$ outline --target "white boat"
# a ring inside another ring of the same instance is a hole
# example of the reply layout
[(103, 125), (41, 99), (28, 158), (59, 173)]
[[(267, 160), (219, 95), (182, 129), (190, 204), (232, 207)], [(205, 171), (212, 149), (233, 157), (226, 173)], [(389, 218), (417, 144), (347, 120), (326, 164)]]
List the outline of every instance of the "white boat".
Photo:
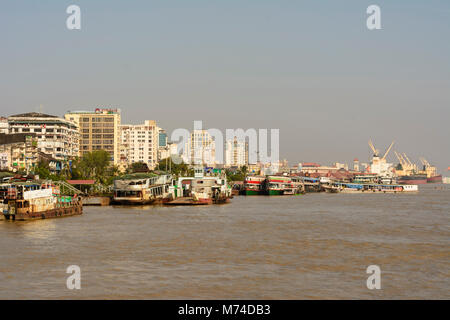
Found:
[(336, 193), (394, 193), (415, 192), (419, 191), (417, 185), (405, 185), (383, 184), (369, 184), (347, 183), (336, 182), (321, 186), (327, 191), (325, 192)]
[(115, 180), (114, 183), (114, 202), (122, 204), (136, 204), (140, 205), (145, 204), (158, 203), (172, 200), (174, 197), (174, 190), (172, 176), (167, 174), (162, 175), (140, 174), (133, 174), (131, 175), (126, 175)]

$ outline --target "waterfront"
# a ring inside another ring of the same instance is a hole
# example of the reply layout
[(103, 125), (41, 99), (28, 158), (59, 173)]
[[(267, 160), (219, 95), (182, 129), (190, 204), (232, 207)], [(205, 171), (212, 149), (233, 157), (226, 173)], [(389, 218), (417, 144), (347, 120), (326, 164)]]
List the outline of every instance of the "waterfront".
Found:
[[(130, 207), (85, 207), (83, 216), (25, 222), (0, 222), (0, 299), (69, 299), (140, 299), (331, 299), (450, 298), (449, 272), (450, 268), (450, 187), (443, 185), (420, 185), (420, 192), (412, 194), (309, 194), (302, 196), (270, 197), (265, 196), (235, 197), (230, 204), (199, 207), (170, 207), (152, 206)], [(366, 286), (366, 267), (373, 264), (380, 265), (382, 290), (368, 290)], [(81, 290), (67, 290), (66, 285), (66, 267), (76, 264), (81, 267)]]

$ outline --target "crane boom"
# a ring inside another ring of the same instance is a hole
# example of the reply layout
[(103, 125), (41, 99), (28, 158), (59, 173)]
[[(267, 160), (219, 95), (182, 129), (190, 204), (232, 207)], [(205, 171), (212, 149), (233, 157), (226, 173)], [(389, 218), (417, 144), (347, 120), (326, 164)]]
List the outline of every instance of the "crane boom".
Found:
[(368, 143), (370, 148), (371, 148), (375, 156), (378, 156), (379, 151), (378, 153), (378, 151), (374, 146), (371, 139), (370, 139)]
[(404, 156), (407, 161), (411, 166), (412, 164), (412, 163), (407, 156), (406, 153), (403, 153)]
[(387, 150), (382, 158), (384, 160), (385, 160), (390, 151), (393, 146), (395, 142), (396, 141), (393, 141)]
[(405, 161), (404, 160), (401, 156), (397, 151), (394, 151), (395, 154), (401, 165), (403, 166), (405, 165)]

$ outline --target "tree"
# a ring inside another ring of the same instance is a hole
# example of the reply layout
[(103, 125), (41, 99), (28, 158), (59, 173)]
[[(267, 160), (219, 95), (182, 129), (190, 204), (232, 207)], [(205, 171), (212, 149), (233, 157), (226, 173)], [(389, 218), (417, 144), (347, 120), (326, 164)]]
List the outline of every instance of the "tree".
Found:
[(157, 170), (164, 171), (169, 171), (176, 176), (193, 176), (194, 174), (193, 169), (190, 169), (188, 165), (186, 163), (182, 162), (178, 164), (174, 163), (171, 157), (169, 157), (169, 158), (161, 160), (158, 164), (155, 169)]
[(107, 173), (109, 165), (109, 153), (104, 150), (98, 150), (90, 152), (83, 155), (78, 165), (80, 170), (81, 176), (86, 179), (89, 178), (93, 178), (99, 183), (105, 183), (107, 180)]
[(39, 161), (34, 168), (34, 174), (39, 176), (40, 179), (49, 179), (51, 175), (48, 162), (44, 160), (39, 160)]
[(131, 170), (133, 173), (140, 172), (149, 172), (149, 169), (147, 164), (141, 161), (140, 162), (136, 162), (131, 164)]
[(246, 166), (242, 166), (242, 167), (235, 171), (228, 169), (225, 171), (227, 178), (228, 181), (244, 181), (247, 174), (248, 170)]

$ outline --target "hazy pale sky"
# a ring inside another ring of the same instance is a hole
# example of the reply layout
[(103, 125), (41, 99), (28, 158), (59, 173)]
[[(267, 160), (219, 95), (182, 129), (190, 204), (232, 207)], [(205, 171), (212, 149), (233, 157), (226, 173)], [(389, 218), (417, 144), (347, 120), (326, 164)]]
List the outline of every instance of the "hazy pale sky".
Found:
[[(394, 150), (405, 152), (416, 161), (423, 156), (445, 173), (450, 163), (450, 0), (417, 1), (313, 0), (304, 1), (266, 0), (175, 0), (115, 1), (111, 0), (53, 1), (3, 0), (0, 9), (0, 91), (1, 115), (6, 116), (22, 112), (39, 111), (39, 104), (43, 105), (43, 112), (62, 116), (66, 111), (108, 106), (121, 108), (123, 123), (141, 123), (145, 119), (154, 119), (170, 133), (175, 128), (192, 129), (194, 120), (201, 120), (209, 128), (280, 128), (281, 158), (287, 158), (293, 164), (299, 161), (315, 161), (325, 164), (336, 162), (351, 162), (354, 157), (366, 162), (371, 154), (367, 142), (370, 137), (378, 148), (384, 150), (392, 140), (397, 141)], [(374, 3), (381, 7), (382, 30), (369, 31), (366, 27), (366, 8)], [(67, 30), (66, 25), (66, 7), (74, 3), (81, 7), (81, 30)], [(392, 153), (388, 160), (396, 161)]]

